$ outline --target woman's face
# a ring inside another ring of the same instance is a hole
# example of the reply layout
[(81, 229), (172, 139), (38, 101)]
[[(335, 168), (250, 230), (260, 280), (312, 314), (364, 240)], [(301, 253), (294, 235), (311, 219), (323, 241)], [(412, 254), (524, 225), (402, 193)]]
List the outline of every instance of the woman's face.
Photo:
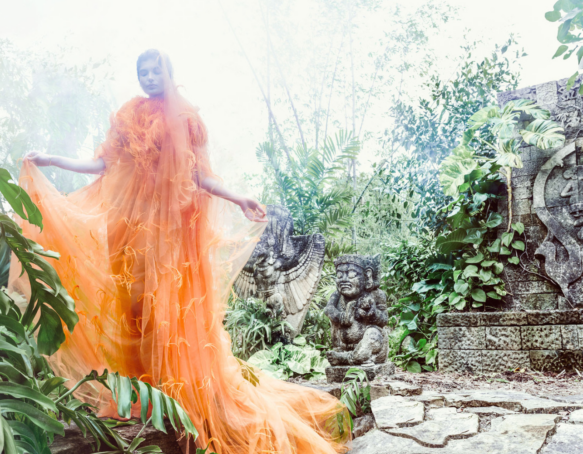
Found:
[(147, 60), (141, 63), (138, 73), (140, 85), (144, 92), (151, 97), (159, 97), (164, 95), (164, 81), (162, 68), (161, 68), (157, 59), (150, 59), (152, 60)]

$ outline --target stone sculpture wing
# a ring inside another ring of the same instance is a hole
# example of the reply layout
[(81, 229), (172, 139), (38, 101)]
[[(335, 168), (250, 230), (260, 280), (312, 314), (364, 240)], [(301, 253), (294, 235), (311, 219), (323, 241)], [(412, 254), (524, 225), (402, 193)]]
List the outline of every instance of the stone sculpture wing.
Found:
[(297, 259), (289, 263), (289, 267), (283, 270), (280, 282), (284, 287), (287, 298), (284, 298), (287, 312), (292, 315), (301, 311), (311, 300), (316, 290), (323, 266), (325, 250), (325, 241), (323, 235), (318, 234), (304, 236), (292, 237)]
[(241, 271), (234, 283), (233, 286), (235, 292), (240, 298), (245, 299), (251, 297), (256, 296), (257, 292), (257, 288), (255, 280), (253, 274), (253, 270), (252, 265), (247, 264)]

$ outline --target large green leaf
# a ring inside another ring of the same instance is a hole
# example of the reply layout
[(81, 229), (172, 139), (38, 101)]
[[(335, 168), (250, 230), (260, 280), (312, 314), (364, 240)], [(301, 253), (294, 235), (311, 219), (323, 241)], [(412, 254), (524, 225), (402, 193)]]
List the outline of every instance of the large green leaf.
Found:
[(464, 241), (466, 237), (466, 229), (457, 229), (451, 233), (446, 237), (441, 236), (437, 238), (436, 242), (436, 246), (441, 253), (447, 253), (462, 249), (467, 245)]
[(536, 119), (526, 127), (526, 129), (520, 131), (524, 141), (541, 149), (548, 149), (562, 146), (565, 140), (564, 132), (563, 128), (556, 123), (550, 120)]
[(64, 436), (64, 427), (61, 423), (47, 415), (47, 414), (31, 405), (21, 401), (15, 400), (0, 400), (0, 411), (17, 413), (27, 417), (30, 421), (43, 430), (51, 433), (55, 433)]
[(440, 166), (439, 179), (445, 195), (453, 196), (457, 196), (459, 187), (464, 183), (466, 176), (468, 176), (478, 167), (478, 163), (475, 158), (473, 149), (461, 145), (452, 151), (451, 155), (444, 159)]
[(0, 395), (7, 395), (17, 399), (19, 398), (23, 398), (31, 400), (35, 402), (44, 408), (50, 411), (57, 412), (56, 404), (52, 400), (41, 393), (28, 386), (7, 382), (0, 382)]
[(20, 217), (43, 229), (42, 216), (37, 206), (32, 201), (26, 191), (12, 181), (12, 177), (6, 169), (0, 167), (0, 191), (12, 208)]

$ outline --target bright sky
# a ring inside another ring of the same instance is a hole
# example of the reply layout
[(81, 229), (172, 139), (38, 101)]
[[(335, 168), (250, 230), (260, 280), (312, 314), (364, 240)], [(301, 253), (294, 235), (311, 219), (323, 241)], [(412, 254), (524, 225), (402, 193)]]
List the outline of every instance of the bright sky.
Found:
[[(201, 113), (209, 128), (214, 146), (236, 172), (258, 172), (260, 168), (255, 156), (256, 144), (264, 139), (266, 118), (265, 108), (255, 81), (227, 25), (218, 0), (98, 0), (0, 0), (0, 37), (12, 39), (20, 47), (39, 46), (49, 49), (62, 43), (73, 44), (79, 48), (80, 55), (90, 55), (97, 59), (108, 57), (116, 73), (111, 88), (119, 105), (140, 92), (135, 73), (135, 61), (138, 54), (150, 47), (161, 47), (172, 57), (178, 79), (187, 89), (189, 98), (201, 107)], [(511, 33), (515, 33), (528, 55), (522, 62), (522, 87), (568, 77), (577, 69), (575, 61), (550, 60), (558, 45), (556, 39), (557, 26), (544, 20), (544, 13), (553, 7), (554, 0), (490, 0), (486, 2), (471, 0), (450, 0), (460, 8), (459, 20), (449, 23), (440, 37), (443, 41), (442, 49), (446, 55), (450, 47), (459, 44), (466, 29), (471, 29), (470, 36), (484, 41), (485, 49), (503, 41)], [(254, 33), (260, 21), (245, 6), (252, 0), (222, 0), (225, 8), (243, 40)], [(309, 0), (296, 0), (305, 10), (309, 14)], [(382, 33), (382, 24), (371, 23), (371, 30)], [(420, 0), (406, 0), (408, 5), (420, 4)], [(248, 50), (252, 58), (259, 58), (252, 48)], [(384, 0), (392, 4), (398, 0)]]

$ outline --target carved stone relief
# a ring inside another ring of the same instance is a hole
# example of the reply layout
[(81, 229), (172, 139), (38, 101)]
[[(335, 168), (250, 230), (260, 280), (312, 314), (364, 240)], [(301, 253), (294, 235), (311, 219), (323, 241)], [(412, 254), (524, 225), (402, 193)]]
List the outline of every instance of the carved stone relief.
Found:
[(575, 142), (571, 142), (553, 155), (541, 168), (535, 180), (533, 188), (533, 207), (538, 217), (548, 229), (547, 236), (536, 250), (535, 254), (544, 259), (544, 267), (547, 275), (560, 286), (563, 293), (573, 306), (583, 306), (583, 264), (582, 260), (583, 230), (583, 152), (576, 146)]
[(264, 301), (274, 317), (278, 316), (290, 323), (293, 331), (287, 334), (292, 338), (300, 332), (312, 298), (317, 287), (324, 261), (325, 243), (324, 238), (321, 234), (293, 236), (293, 220), (288, 208), (276, 205), (267, 205), (268, 225), (249, 260), (234, 283), (235, 292), (242, 298), (256, 297)]

